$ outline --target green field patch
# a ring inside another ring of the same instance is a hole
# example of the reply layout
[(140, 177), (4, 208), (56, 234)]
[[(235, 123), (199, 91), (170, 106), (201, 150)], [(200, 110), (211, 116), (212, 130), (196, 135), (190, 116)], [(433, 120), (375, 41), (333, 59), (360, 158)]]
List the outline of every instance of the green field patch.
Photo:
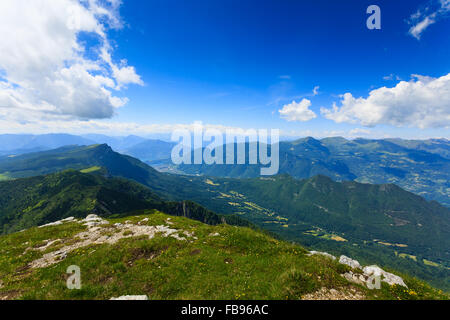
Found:
[(80, 170), (81, 173), (90, 173), (95, 172), (101, 170), (101, 167), (97, 166), (94, 166), (92, 167)]
[(404, 253), (398, 253), (398, 257), (403, 258), (407, 258), (411, 259), (415, 261), (417, 261), (417, 257), (416, 256)]
[(207, 184), (214, 186), (219, 186), (220, 184), (215, 183), (211, 180), (210, 179), (206, 179), (205, 182)]
[(303, 234), (312, 236), (317, 237), (323, 239), (335, 241), (340, 242), (347, 242), (348, 240), (338, 235), (330, 233), (328, 233), (322, 229), (318, 228), (316, 229), (314, 229), (303, 232)]
[(5, 181), (10, 180), (12, 179), (9, 175), (8, 173), (0, 173), (0, 181)]
[(426, 265), (436, 267), (442, 266), (441, 265), (435, 262), (425, 259), (423, 259), (423, 263)]

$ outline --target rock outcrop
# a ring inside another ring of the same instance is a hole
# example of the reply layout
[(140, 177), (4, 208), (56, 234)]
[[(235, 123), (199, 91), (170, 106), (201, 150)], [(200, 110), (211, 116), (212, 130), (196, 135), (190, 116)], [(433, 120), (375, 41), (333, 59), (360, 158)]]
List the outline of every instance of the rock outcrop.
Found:
[(314, 251), (310, 251), (308, 255), (320, 255), (325, 256), (333, 260), (336, 260), (336, 257), (326, 252)]
[[(87, 230), (77, 234), (72, 238), (79, 239), (79, 241), (58, 248), (53, 251), (45, 253), (42, 257), (31, 262), (28, 267), (35, 268), (43, 268), (59, 262), (65, 259), (69, 253), (79, 248), (88, 246), (94, 244), (115, 244), (121, 239), (133, 237), (146, 236), (150, 239), (156, 236), (171, 237), (179, 241), (196, 240), (194, 233), (176, 229), (173, 229), (166, 225), (156, 225), (158, 226), (147, 225), (148, 219), (143, 219), (136, 224), (128, 220), (123, 223), (116, 223), (112, 225), (109, 222), (94, 214), (90, 214), (85, 219), (79, 220), (73, 218), (69, 218), (55, 222), (49, 225), (59, 225), (63, 223), (79, 223), (87, 227)], [(29, 250), (33, 250), (46, 251), (54, 245), (61, 242), (60, 238), (52, 241), (44, 241), (43, 245), (37, 248), (27, 248), (25, 252)]]
[[(373, 289), (377, 282), (377, 277), (380, 282), (384, 282), (390, 285), (399, 285), (407, 288), (407, 286), (402, 278), (398, 276), (391, 273), (385, 271), (379, 267), (375, 265), (367, 266), (363, 268), (358, 261), (350, 258), (342, 254), (339, 259), (339, 263), (346, 265), (352, 268), (355, 271), (350, 271), (343, 274), (342, 276), (351, 282), (366, 286), (369, 288)], [(310, 251), (308, 255), (320, 255), (336, 260), (336, 257), (328, 253), (324, 252), (314, 251)]]
[(398, 276), (391, 273), (385, 271), (375, 265), (370, 266), (364, 267), (363, 271), (365, 275), (372, 276), (377, 276), (381, 277), (381, 281), (388, 283), (390, 285), (398, 285), (402, 286), (407, 287), (402, 278)]
[(39, 226), (38, 228), (46, 227), (50, 226), (54, 226), (63, 224), (65, 222), (69, 222), (75, 220), (75, 218), (73, 217), (69, 217), (67, 218), (50, 223)]
[(361, 266), (357, 260), (354, 260), (344, 255), (341, 255), (339, 261), (339, 263), (347, 265), (354, 269), (357, 268), (357, 269), (361, 269)]

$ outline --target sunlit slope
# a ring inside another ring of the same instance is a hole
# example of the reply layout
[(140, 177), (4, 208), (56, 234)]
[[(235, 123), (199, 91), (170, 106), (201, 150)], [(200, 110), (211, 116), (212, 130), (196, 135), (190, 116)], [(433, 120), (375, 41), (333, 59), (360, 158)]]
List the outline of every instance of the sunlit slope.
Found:
[[(61, 222), (59, 225), (35, 228), (5, 236), (0, 236), (0, 299), (107, 299), (124, 295), (146, 295), (151, 299), (317, 299), (449, 299), (445, 295), (423, 283), (408, 277), (404, 278), (407, 288), (382, 282), (381, 290), (370, 290), (364, 286), (347, 281), (342, 275), (350, 271), (349, 267), (323, 256), (307, 256), (308, 252), (300, 246), (273, 239), (269, 236), (251, 229), (226, 225), (211, 226), (186, 218), (169, 216), (152, 210), (146, 214), (104, 221), (94, 218)], [(67, 268), (72, 265), (79, 266), (81, 273), (81, 290), (70, 290), (66, 288)]]

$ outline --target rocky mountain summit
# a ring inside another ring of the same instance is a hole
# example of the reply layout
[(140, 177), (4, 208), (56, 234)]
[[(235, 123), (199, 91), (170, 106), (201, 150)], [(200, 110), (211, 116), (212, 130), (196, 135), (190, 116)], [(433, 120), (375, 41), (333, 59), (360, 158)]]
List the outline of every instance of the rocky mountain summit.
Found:
[[(123, 223), (116, 223), (112, 225), (106, 220), (94, 214), (90, 214), (84, 219), (79, 220), (72, 217), (64, 219), (38, 227), (39, 228), (60, 225), (64, 223), (75, 222), (87, 227), (88, 229), (75, 235), (74, 238), (82, 240), (71, 244), (59, 247), (54, 251), (47, 252), (52, 245), (59, 243), (63, 243), (61, 239), (49, 240), (42, 246), (35, 249), (42, 252), (46, 252), (41, 258), (33, 261), (28, 265), (32, 268), (42, 268), (52, 265), (65, 259), (70, 252), (77, 249), (94, 245), (105, 244), (114, 244), (124, 238), (144, 236), (150, 239), (157, 234), (163, 237), (172, 237), (180, 241), (185, 241), (189, 238), (197, 239), (193, 235), (186, 231), (179, 235), (179, 230), (172, 229), (166, 225), (149, 226), (145, 225), (149, 218), (144, 218), (136, 224), (132, 224), (129, 219)], [(166, 224), (171, 224), (169, 217)], [(26, 251), (33, 250), (33, 248), (27, 248)]]
[[(376, 266), (361, 267), (357, 261), (344, 256), (337, 258), (325, 252), (311, 252), (298, 245), (276, 239), (265, 233), (250, 228), (224, 224), (210, 225), (184, 217), (166, 215), (154, 209), (113, 219), (90, 214), (83, 218), (68, 217), (61, 220), (7, 235), (0, 236), (0, 299), (97, 299), (101, 300), (118, 299), (122, 300), (155, 299), (258, 299), (361, 300), (384, 299), (448, 299), (447, 295), (414, 278), (391, 274)], [(79, 288), (69, 288), (70, 270), (74, 266), (78, 269), (81, 281)]]

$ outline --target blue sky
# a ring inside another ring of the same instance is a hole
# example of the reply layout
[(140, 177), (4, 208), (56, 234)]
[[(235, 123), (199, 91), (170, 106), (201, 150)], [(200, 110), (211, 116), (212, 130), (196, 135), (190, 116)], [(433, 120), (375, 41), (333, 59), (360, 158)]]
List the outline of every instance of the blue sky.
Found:
[[(104, 37), (91, 32), (77, 33), (77, 40), (87, 48), (82, 55), (88, 59), (98, 53), (99, 44), (107, 38), (110, 53), (115, 65), (130, 66), (138, 79), (124, 83), (121, 89), (111, 91), (115, 96), (128, 100), (110, 114), (95, 120), (101, 123), (132, 123), (138, 125), (156, 125), (189, 124), (199, 120), (206, 124), (247, 128), (278, 128), (288, 134), (317, 136), (340, 135), (419, 137), (449, 137), (450, 101), (427, 100), (419, 82), (433, 88), (442, 83), (445, 88), (432, 93), (437, 97), (447, 90), (448, 80), (442, 78), (450, 73), (450, 21), (447, 10), (450, 5), (447, 0), (372, 1), (358, 0), (327, 1), (323, 0), (307, 1), (233, 1), (184, 1), (164, 0), (160, 1), (124, 1), (113, 9), (121, 26), (111, 28), (111, 21), (106, 24)], [(296, 109), (303, 99), (309, 100), (307, 109), (313, 112), (315, 118), (293, 121), (293, 116), (281, 118), (279, 110), (293, 102)], [(384, 105), (381, 91), (369, 99), (369, 92), (383, 87), (395, 88), (403, 80), (411, 86), (404, 92), (393, 91), (397, 103)], [(366, 26), (367, 6), (377, 4), (381, 10), (381, 30), (369, 30)], [(411, 117), (408, 111), (408, 99), (418, 94), (421, 105), (412, 106)], [(426, 19), (432, 21), (413, 35), (411, 29)], [(346, 101), (344, 110), (341, 95), (347, 93), (360, 101)], [(424, 112), (431, 117), (422, 123), (421, 119), (424, 103), (431, 111)], [(325, 109), (331, 110), (334, 102), (338, 107), (338, 113), (326, 113)], [(377, 117), (371, 118), (371, 107)], [(418, 78), (411, 75), (420, 75), (428, 78)], [(75, 121), (72, 116), (67, 121)], [(102, 0), (107, 3), (116, 1)]]

